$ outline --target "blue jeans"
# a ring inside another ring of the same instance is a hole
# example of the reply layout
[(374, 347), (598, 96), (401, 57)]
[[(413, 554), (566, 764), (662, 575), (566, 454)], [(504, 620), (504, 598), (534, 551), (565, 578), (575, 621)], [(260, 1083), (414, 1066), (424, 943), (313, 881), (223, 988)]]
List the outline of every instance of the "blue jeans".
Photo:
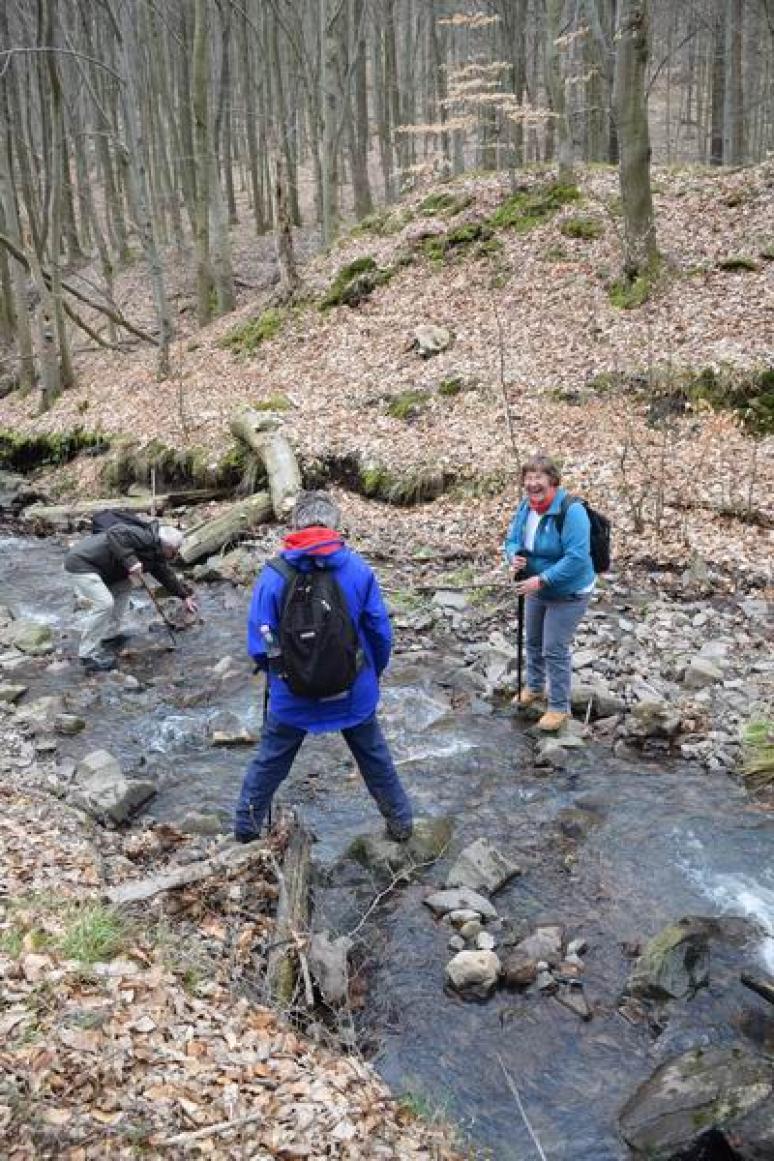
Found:
[[(280, 722), (269, 713), (266, 719), (257, 751), (247, 768), (237, 805), (235, 819), (235, 834), (237, 838), (257, 837), (274, 793), (287, 776), (306, 735), (306, 731)], [(367, 788), (384, 819), (401, 827), (412, 824), (412, 807), (399, 779), (391, 754), (376, 717), (372, 716), (362, 723), (341, 732), (358, 766)]]
[(570, 713), (571, 675), (571, 641), (589, 603), (590, 593), (549, 600), (537, 594), (527, 596), (525, 608), (527, 674), (527, 686), (530, 691), (543, 692), (547, 681), (549, 710)]

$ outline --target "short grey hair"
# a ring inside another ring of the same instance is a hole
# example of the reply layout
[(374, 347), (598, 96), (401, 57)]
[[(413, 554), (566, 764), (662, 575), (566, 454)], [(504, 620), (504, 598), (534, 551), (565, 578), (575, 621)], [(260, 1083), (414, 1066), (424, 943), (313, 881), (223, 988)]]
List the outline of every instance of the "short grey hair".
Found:
[(294, 529), (299, 530), (314, 526), (323, 526), (335, 529), (339, 528), (341, 521), (341, 511), (326, 491), (306, 491), (299, 494), (295, 502), (292, 517), (292, 522)]
[(184, 540), (184, 535), (182, 531), (172, 526), (160, 525), (158, 534), (160, 541), (163, 547), (173, 549), (175, 553), (179, 552)]

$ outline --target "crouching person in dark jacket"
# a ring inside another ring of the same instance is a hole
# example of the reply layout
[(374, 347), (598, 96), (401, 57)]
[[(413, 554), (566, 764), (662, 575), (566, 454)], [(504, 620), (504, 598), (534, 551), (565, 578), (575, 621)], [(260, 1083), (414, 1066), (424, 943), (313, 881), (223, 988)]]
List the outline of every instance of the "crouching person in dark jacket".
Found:
[(149, 573), (172, 594), (181, 598), (188, 612), (195, 613), (197, 608), (192, 589), (177, 576), (169, 562), (177, 556), (183, 541), (183, 533), (174, 527), (161, 525), (154, 521), (146, 527), (117, 523), (104, 532), (88, 536), (70, 549), (65, 558), (64, 567), (70, 577), (76, 596), (86, 601), (89, 608), (82, 621), (78, 656), (88, 672), (113, 668), (114, 660), (100, 651), (102, 642), (119, 636), (121, 621), (128, 607), (131, 588), (140, 586), (145, 572)]
[[(346, 546), (339, 532), (340, 512), (324, 491), (300, 494), (293, 515), (293, 532), (285, 538), (282, 554), (264, 567), (254, 588), (248, 621), (248, 651), (259, 668), (268, 670), (269, 702), (259, 747), (246, 772), (236, 810), (235, 838), (242, 843), (257, 839), (274, 793), (287, 776), (307, 733), (341, 732), (357, 763), (368, 790), (386, 821), (387, 836), (402, 842), (412, 835), (412, 810), (376, 716), (380, 678), (389, 661), (392, 642), (390, 622), (375, 575), (362, 558)], [(316, 655), (310, 632), (328, 638), (321, 656)], [(308, 696), (314, 682), (335, 691), (328, 696)], [(325, 578), (311, 576), (321, 569), (328, 574)], [(293, 690), (307, 689), (307, 696)]]

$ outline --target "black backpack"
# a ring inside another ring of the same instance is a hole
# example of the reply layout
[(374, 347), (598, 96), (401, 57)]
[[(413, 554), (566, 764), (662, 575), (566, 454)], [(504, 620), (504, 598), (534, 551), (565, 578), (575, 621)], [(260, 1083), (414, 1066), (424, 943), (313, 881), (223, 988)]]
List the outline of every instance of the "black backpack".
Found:
[(298, 696), (321, 699), (342, 694), (351, 687), (357, 675), (359, 658), (358, 637), (343, 594), (332, 570), (315, 568), (307, 572), (295, 568), (283, 557), (276, 557), (266, 563), (287, 581), (279, 628), (282, 674), (292, 692)]
[(609, 571), (611, 564), (611, 521), (606, 516), (595, 509), (579, 496), (568, 494), (563, 499), (560, 510), (556, 518), (558, 530), (561, 536), (565, 517), (567, 510), (572, 503), (578, 502), (584, 506), (590, 523), (590, 553), (595, 573), (600, 574)]
[(125, 511), (118, 509), (108, 509), (92, 514), (91, 527), (92, 534), (102, 533), (118, 524), (123, 524), (135, 527), (152, 528), (156, 522), (149, 518), (138, 514), (132, 511)]

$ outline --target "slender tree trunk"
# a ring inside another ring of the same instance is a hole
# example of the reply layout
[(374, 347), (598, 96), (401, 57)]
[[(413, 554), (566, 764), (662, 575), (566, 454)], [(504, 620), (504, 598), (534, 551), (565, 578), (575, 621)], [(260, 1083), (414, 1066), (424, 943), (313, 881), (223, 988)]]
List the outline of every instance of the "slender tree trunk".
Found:
[(361, 218), (372, 212), (373, 203), (368, 172), (368, 152), (369, 140), (366, 41), (364, 21), (365, 9), (365, 0), (353, 0), (352, 11), (354, 70), (354, 137), (351, 162), (355, 216)]
[(551, 108), (554, 114), (553, 122), (555, 127), (555, 144), (558, 166), (558, 181), (564, 185), (574, 184), (574, 162), (572, 141), (568, 122), (564, 72), (561, 56), (556, 45), (563, 24), (564, 10), (564, 0), (546, 0), (546, 14), (547, 20), (545, 48), (546, 85), (550, 96)]
[(726, 0), (715, 0), (716, 5), (714, 35), (714, 46), (712, 80), (710, 146), (710, 165), (719, 166), (724, 163), (724, 132), (725, 85), (726, 75), (724, 56), (726, 36)]
[(196, 267), (197, 279), (197, 320), (200, 326), (207, 325), (212, 315), (212, 299), (213, 281), (211, 263), (209, 222), (210, 202), (210, 172), (209, 95), (208, 88), (209, 68), (207, 0), (194, 0), (194, 13), (192, 99), (195, 151), (196, 187), (195, 214)]
[(725, 72), (723, 118), (723, 153), (725, 165), (739, 165), (743, 162), (744, 138), (742, 72), (743, 0), (727, 0), (727, 12), (725, 26)]
[(652, 265), (657, 255), (656, 238), (650, 177), (650, 149), (645, 86), (648, 51), (647, 0), (621, 0), (615, 68), (614, 103), (621, 157), (619, 170), (624, 226), (624, 272), (631, 280)]

